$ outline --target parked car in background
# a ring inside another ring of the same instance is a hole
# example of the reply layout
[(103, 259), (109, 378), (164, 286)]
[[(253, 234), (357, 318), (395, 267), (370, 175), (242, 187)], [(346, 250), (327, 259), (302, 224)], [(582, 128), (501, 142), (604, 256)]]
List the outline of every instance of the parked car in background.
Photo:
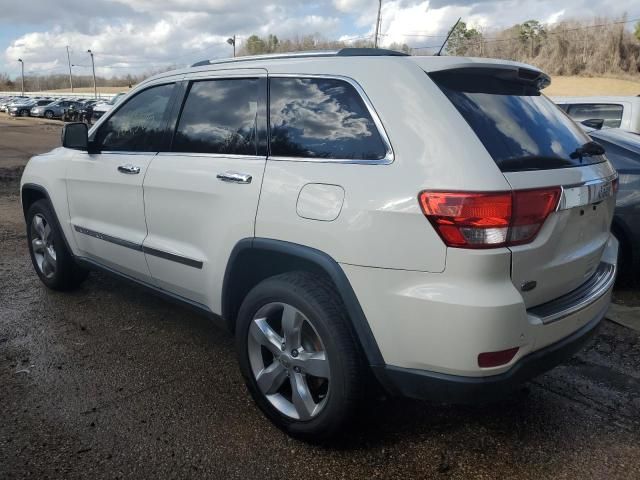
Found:
[(601, 97), (553, 97), (552, 100), (557, 104), (571, 117), (577, 122), (580, 123), (590, 120), (603, 120), (603, 128), (618, 128), (640, 134), (640, 96), (635, 97), (627, 96), (603, 96)]
[(605, 148), (607, 157), (619, 173), (619, 189), (616, 202), (616, 207), (612, 227), (612, 231), (620, 243), (620, 269), (622, 276), (628, 278), (637, 277), (640, 270), (640, 136), (620, 129), (591, 130), (588, 134)]
[(29, 116), (31, 108), (37, 105), (37, 101), (32, 99), (26, 98), (28, 99), (22, 99), (18, 101), (14, 102), (9, 105), (8, 110), (9, 115), (14, 116)]
[(100, 118), (116, 104), (126, 93), (118, 93), (108, 101), (104, 102), (97, 102), (93, 108), (93, 121), (97, 120)]
[(340, 51), (236, 58), (210, 62), (149, 78), (107, 112), (91, 130), (79, 122), (65, 125), (62, 148), (31, 158), (21, 179), (21, 197), (27, 228), (27, 244), (36, 273), (47, 287), (62, 291), (77, 287), (86, 277), (88, 268), (107, 270), (195, 308), (234, 331), (240, 369), (255, 403), (272, 422), (294, 437), (316, 440), (339, 434), (365, 398), (365, 384), (374, 377), (391, 394), (449, 402), (474, 403), (499, 396), (570, 357), (592, 337), (610, 305), (619, 245), (610, 232), (618, 176), (598, 145), (539, 91), (551, 82), (548, 76), (533, 66), (508, 61), (437, 56), (409, 56), (385, 50), (348, 48)]
[(8, 112), (8, 109), (11, 104), (17, 102), (26, 100), (30, 97), (24, 96), (9, 96), (11, 97), (7, 97), (1, 102), (0, 103), (0, 111), (4, 112)]
[(35, 117), (43, 117), (51, 119), (56, 118), (62, 118), (67, 110), (73, 105), (76, 105), (76, 102), (67, 100), (59, 100), (45, 105), (32, 108), (30, 114)]

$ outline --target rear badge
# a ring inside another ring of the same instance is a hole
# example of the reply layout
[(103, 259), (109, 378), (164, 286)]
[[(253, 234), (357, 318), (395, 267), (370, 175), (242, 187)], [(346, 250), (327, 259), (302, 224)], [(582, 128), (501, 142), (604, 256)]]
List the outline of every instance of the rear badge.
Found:
[(526, 281), (521, 284), (521, 291), (525, 292), (533, 290), (537, 285), (537, 282), (535, 281)]

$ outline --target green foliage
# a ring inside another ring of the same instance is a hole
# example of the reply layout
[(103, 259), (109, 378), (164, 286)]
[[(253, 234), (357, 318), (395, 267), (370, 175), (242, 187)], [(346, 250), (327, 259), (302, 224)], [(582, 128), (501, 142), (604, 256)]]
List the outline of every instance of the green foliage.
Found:
[(543, 24), (536, 20), (528, 20), (522, 24), (517, 26), (519, 30), (519, 36), (522, 41), (527, 41), (533, 38), (541, 38), (546, 36), (546, 30)]
[(638, 21), (635, 26), (634, 34), (637, 39), (640, 40), (640, 21)]
[(462, 56), (467, 55), (471, 47), (474, 47), (482, 42), (482, 33), (474, 28), (467, 28), (467, 23), (460, 21), (452, 33), (447, 43), (445, 50), (448, 55)]

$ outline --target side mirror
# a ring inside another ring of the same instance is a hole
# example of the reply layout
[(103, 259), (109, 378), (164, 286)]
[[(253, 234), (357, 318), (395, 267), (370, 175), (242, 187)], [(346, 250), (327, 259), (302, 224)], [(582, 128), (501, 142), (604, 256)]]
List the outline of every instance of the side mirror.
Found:
[(78, 122), (73, 123), (68, 123), (64, 125), (62, 132), (62, 147), (84, 151), (88, 151), (89, 144), (88, 137), (88, 129), (86, 124)]
[(601, 130), (603, 128), (605, 120), (603, 119), (586, 119), (580, 123), (586, 126), (597, 130)]

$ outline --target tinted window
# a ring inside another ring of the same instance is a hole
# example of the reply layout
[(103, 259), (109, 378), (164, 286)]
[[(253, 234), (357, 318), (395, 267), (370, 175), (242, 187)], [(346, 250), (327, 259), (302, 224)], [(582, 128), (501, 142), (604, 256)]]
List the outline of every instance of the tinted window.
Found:
[(386, 154), (386, 148), (370, 115), (362, 99), (353, 86), (344, 81), (331, 79), (287, 78), (272, 78), (270, 82), (270, 104), (271, 154), (275, 156), (323, 158), (332, 159), (383, 159)]
[(604, 127), (615, 128), (620, 127), (623, 114), (623, 106), (615, 104), (574, 104), (569, 106), (568, 113), (575, 121), (580, 122), (590, 119), (604, 119)]
[(201, 81), (193, 83), (186, 99), (173, 142), (173, 152), (190, 152), (257, 155), (256, 128), (259, 79), (226, 79)]
[(100, 128), (96, 136), (96, 141), (105, 151), (145, 151), (149, 152), (158, 151), (164, 132), (163, 118), (173, 89), (173, 83), (149, 88), (131, 98), (108, 119)]
[(514, 80), (498, 78), (492, 73), (482, 74), (461, 70), (430, 73), (431, 77), (466, 120), (501, 170), (508, 171), (537, 170), (570, 167), (605, 161), (603, 156), (581, 157), (574, 152), (589, 140), (579, 127), (559, 108), (533, 85)]

